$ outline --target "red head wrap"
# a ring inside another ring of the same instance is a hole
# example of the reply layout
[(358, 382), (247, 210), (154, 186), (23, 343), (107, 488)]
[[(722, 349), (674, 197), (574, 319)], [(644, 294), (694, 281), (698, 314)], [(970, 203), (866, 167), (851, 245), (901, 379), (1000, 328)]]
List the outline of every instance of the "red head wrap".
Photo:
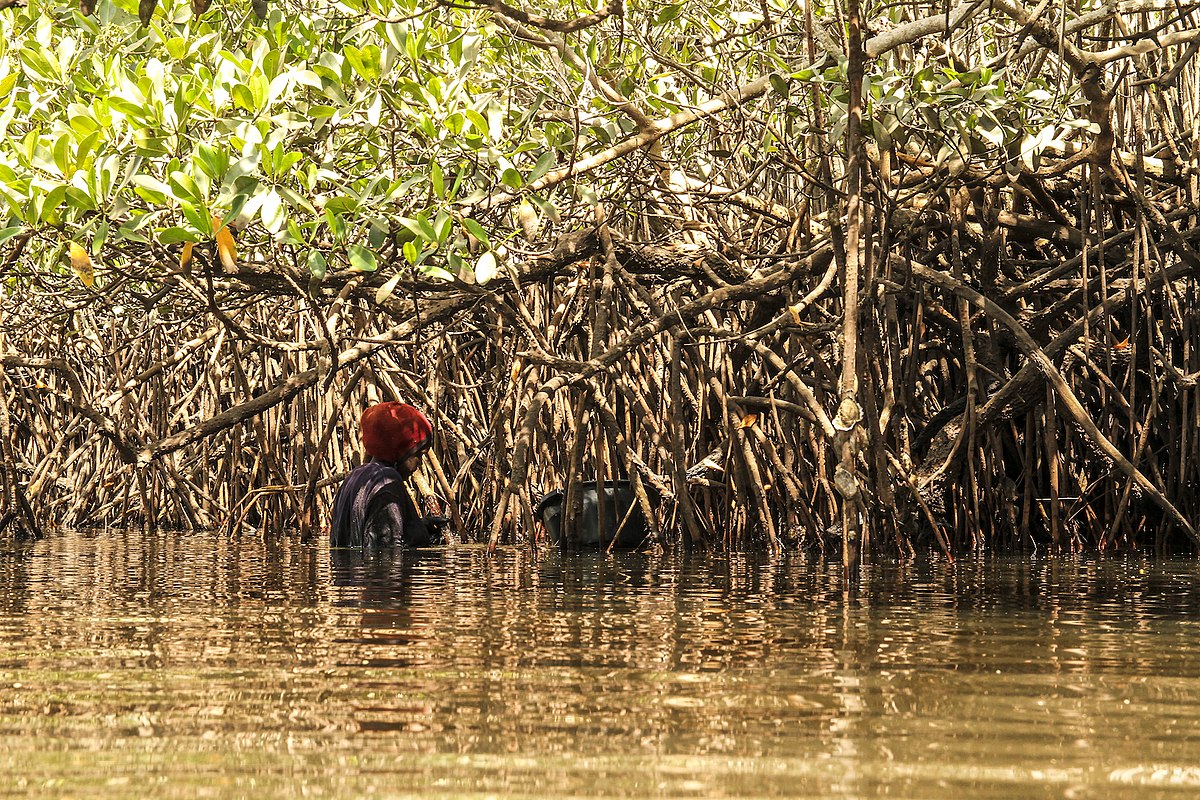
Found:
[(360, 419), (364, 448), (369, 455), (381, 461), (396, 463), (425, 450), (432, 444), (433, 429), (430, 423), (421, 411), (408, 404), (393, 401), (373, 405), (363, 412)]

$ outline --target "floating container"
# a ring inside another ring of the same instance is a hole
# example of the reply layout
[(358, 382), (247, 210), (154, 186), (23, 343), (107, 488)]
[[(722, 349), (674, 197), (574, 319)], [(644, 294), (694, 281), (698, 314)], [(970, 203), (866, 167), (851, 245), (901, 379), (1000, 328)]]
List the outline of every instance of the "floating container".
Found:
[[(599, 493), (596, 481), (585, 481), (580, 484), (582, 506), (573, 535), (565, 541), (561, 534), (562, 508), (566, 493), (562, 490), (555, 490), (543, 497), (535, 512), (543, 523), (550, 540), (569, 547), (598, 547), (606, 549), (610, 546), (623, 549), (633, 549), (645, 545), (649, 539), (649, 529), (633, 488), (628, 480), (605, 481), (605, 520), (600, 522), (598, 505)], [(649, 498), (653, 504), (657, 499), (655, 494), (649, 493)]]

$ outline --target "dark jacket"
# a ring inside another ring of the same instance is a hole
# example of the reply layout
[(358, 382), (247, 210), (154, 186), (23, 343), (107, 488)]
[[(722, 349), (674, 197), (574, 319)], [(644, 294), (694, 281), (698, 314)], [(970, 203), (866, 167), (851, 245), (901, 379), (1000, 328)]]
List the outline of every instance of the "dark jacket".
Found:
[(400, 472), (390, 464), (378, 461), (370, 461), (351, 472), (338, 491), (335, 501), (330, 532), (331, 547), (355, 547), (374, 548), (400, 546), (427, 546), (434, 543), (429, 529), (417, 511)]

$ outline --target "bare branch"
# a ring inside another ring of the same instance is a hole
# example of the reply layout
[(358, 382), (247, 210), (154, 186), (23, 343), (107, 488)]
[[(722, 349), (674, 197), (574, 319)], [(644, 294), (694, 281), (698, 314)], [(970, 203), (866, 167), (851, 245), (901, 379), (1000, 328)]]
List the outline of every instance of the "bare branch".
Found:
[(1089, 57), (1099, 64), (1105, 64), (1119, 59), (1132, 57), (1145, 54), (1179, 44), (1189, 44), (1200, 40), (1200, 29), (1192, 29), (1159, 34), (1140, 39), (1132, 44), (1089, 54)]
[[(516, 21), (539, 29), (561, 33), (570, 33), (598, 25), (611, 16), (623, 14), (623, 3), (619, 0), (594, 13), (571, 20), (557, 20), (533, 14), (507, 4), (499, 0), (467, 0), (471, 4), (490, 9), (495, 13)], [(442, 0), (439, 5), (462, 8), (461, 4)]]
[(875, 58), (899, 47), (932, 34), (946, 32), (948, 19), (950, 23), (949, 30), (954, 30), (972, 18), (988, 4), (983, 0), (969, 0), (956, 6), (947, 14), (941, 13), (900, 25), (890, 30), (870, 38), (864, 43), (864, 51), (868, 57)]

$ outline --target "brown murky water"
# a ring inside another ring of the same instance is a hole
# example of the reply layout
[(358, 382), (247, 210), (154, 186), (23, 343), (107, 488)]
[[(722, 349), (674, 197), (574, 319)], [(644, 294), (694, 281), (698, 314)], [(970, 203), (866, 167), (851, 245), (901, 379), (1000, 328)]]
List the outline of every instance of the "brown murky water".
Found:
[(1200, 797), (1200, 568), (1195, 562), (999, 560), (869, 567), (852, 596), (840, 592), (838, 567), (799, 558), (608, 556), (457, 549), (367, 557), (290, 543), (272, 546), (213, 535), (58, 534), (36, 544), (0, 546), (0, 797), (160, 798), (472, 796), (926, 798), (1095, 798)]

